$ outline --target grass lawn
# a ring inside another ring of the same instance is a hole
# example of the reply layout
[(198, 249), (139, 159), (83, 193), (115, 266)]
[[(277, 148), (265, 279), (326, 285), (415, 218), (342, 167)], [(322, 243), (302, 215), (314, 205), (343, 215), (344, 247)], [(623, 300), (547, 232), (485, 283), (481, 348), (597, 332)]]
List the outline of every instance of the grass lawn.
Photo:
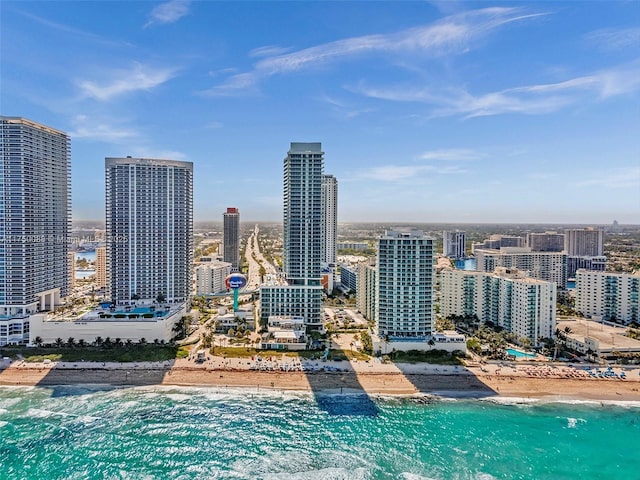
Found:
[(406, 352), (401, 351), (397, 351), (390, 355), (393, 362), (404, 363), (426, 363), (444, 365), (463, 365), (460, 359), (451, 355), (447, 352), (440, 351), (436, 350), (432, 351), (425, 351), (411, 350)]
[[(253, 356), (270, 357), (280, 358), (284, 354), (290, 358), (294, 358), (309, 359), (322, 357), (324, 354), (324, 350), (305, 350), (299, 351), (277, 350), (258, 350), (252, 347), (220, 347), (216, 346), (210, 350), (210, 353), (217, 356), (224, 356), (230, 358), (249, 358)], [(355, 358), (359, 360), (367, 360), (371, 356), (355, 351), (341, 350), (331, 349), (329, 355), (329, 360), (345, 360)]]
[(14, 347), (2, 347), (2, 355), (16, 359), (20, 353), (26, 362), (40, 362), (46, 359), (53, 361), (64, 361), (75, 362), (80, 361), (113, 362), (132, 362), (173, 360), (177, 358), (186, 358), (189, 354), (189, 350), (183, 347), (165, 345), (161, 346), (155, 345), (135, 345), (128, 347), (119, 347), (101, 348), (88, 346), (70, 348), (66, 347), (36, 348)]

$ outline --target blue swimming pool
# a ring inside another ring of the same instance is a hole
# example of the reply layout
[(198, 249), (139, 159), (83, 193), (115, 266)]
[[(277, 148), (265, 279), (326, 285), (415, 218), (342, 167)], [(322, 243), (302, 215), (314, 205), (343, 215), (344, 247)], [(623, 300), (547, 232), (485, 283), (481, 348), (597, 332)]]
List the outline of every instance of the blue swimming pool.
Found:
[(518, 350), (512, 349), (506, 349), (507, 353), (516, 357), (517, 358), (535, 358), (536, 356), (537, 355), (533, 354), (522, 352)]

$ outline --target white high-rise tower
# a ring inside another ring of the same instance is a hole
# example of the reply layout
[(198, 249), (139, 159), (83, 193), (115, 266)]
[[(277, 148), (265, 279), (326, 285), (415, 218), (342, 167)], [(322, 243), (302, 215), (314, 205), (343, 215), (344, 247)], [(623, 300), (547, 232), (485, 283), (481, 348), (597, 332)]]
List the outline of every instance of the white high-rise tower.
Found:
[(432, 333), (434, 324), (433, 299), (434, 281), (435, 277), (433, 239), (418, 230), (400, 231), (389, 230), (379, 239), (378, 254), (377, 294), (375, 311), (376, 321), (376, 333), (378, 337), (385, 338), (406, 340), (410, 339), (423, 340)]
[(126, 157), (128, 158), (106, 158), (106, 220), (107, 246), (107, 269), (109, 276), (110, 295), (113, 301), (119, 304), (136, 298), (149, 301), (160, 298), (167, 302), (176, 303), (187, 301), (191, 294), (193, 243), (193, 166), (191, 162)]
[(338, 183), (336, 177), (332, 175), (322, 175), (322, 195), (323, 217), (323, 240), (324, 244), (323, 261), (329, 265), (335, 265), (337, 253), (337, 211)]
[(20, 322), (12, 322), (10, 332), (5, 321), (11, 318), (26, 318), (37, 311), (50, 310), (60, 302), (60, 298), (68, 295), (70, 286), (68, 235), (71, 228), (71, 186), (70, 141), (66, 133), (23, 118), (1, 116), (0, 122), (0, 344), (20, 342), (28, 338), (28, 320), (20, 326)]
[(287, 285), (262, 286), (261, 290), (261, 321), (265, 324), (270, 316), (288, 316), (303, 317), (305, 325), (322, 327), (321, 310), (322, 295), (321, 278), (321, 264), (323, 248), (322, 225), (322, 180), (324, 157), (320, 143), (291, 143), (290, 149), (284, 161), (284, 226), (283, 264)]

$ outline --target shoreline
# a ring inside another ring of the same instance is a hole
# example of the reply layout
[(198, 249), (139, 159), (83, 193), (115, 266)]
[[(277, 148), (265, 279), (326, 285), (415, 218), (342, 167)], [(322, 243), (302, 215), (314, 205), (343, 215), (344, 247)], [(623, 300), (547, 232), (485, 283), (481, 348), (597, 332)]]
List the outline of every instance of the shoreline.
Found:
[[(353, 364), (342, 372), (261, 371), (249, 370), (248, 363), (238, 358), (237, 365), (230, 365), (230, 360), (220, 359), (220, 366), (213, 360), (206, 365), (196, 365), (185, 360), (172, 362), (122, 364), (90, 362), (35, 364), (16, 362), (0, 371), (0, 386), (28, 386), (49, 387), (73, 385), (105, 385), (116, 387), (156, 386), (245, 388), (319, 394), (326, 393), (358, 393), (387, 396), (437, 396), (455, 398), (503, 399), (515, 398), (525, 400), (640, 402), (640, 369), (628, 369), (626, 379), (576, 377), (577, 373), (548, 367), (515, 366), (508, 370), (497, 364), (478, 368), (404, 364), (376, 365)], [(540, 372), (550, 372), (557, 376), (542, 376)]]

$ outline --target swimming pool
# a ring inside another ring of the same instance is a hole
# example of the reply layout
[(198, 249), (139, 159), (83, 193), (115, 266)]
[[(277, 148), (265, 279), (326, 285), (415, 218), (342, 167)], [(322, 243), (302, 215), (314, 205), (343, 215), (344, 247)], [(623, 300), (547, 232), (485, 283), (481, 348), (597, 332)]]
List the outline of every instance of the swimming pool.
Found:
[(516, 357), (517, 358), (535, 358), (536, 356), (535, 354), (531, 354), (519, 351), (520, 350), (510, 349), (506, 349), (507, 353)]

